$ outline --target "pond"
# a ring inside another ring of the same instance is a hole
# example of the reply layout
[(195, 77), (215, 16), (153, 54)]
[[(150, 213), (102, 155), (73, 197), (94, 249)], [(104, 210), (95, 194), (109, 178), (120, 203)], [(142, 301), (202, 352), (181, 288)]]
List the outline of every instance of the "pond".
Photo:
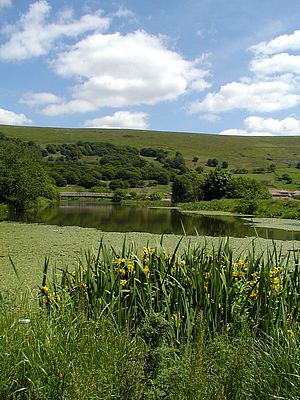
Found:
[(151, 208), (140, 206), (125, 205), (103, 202), (81, 202), (71, 201), (69, 202), (62, 202), (60, 206), (44, 210), (37, 215), (27, 218), (25, 222), (36, 222), (62, 226), (76, 226), (94, 228), (104, 231), (123, 232), (145, 232), (162, 234), (166, 233), (194, 235), (207, 236), (227, 236), (238, 237), (257, 236), (270, 239), (281, 240), (300, 240), (300, 231), (289, 231), (281, 229), (277, 229), (258, 227), (254, 228), (252, 223), (238, 216), (206, 215), (183, 213), (176, 209), (166, 208)]

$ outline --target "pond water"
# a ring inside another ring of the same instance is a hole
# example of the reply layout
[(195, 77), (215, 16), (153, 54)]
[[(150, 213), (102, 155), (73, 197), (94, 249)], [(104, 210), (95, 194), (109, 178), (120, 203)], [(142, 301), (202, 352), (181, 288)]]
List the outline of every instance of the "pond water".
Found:
[(187, 235), (216, 236), (231, 236), (236, 237), (259, 236), (265, 238), (281, 240), (300, 240), (300, 232), (282, 230), (258, 227), (254, 228), (252, 224), (240, 217), (232, 216), (214, 216), (182, 213), (176, 209), (164, 208), (150, 208), (139, 206), (133, 206), (100, 202), (79, 202), (71, 201), (69, 202), (62, 202), (59, 207), (49, 208), (30, 218), (27, 222), (37, 222), (62, 226), (75, 226), (95, 228), (103, 231), (126, 232), (146, 232), (162, 234), (163, 233), (183, 234), (185, 230)]

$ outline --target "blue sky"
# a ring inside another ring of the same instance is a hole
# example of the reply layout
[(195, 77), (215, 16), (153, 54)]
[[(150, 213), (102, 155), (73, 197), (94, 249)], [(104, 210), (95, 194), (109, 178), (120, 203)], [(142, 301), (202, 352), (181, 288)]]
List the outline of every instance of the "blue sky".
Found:
[(112, 127), (243, 135), (300, 135), (300, 9), (298, 0), (172, 0), (76, 0), (53, 0), (0, 0), (0, 124), (67, 127)]

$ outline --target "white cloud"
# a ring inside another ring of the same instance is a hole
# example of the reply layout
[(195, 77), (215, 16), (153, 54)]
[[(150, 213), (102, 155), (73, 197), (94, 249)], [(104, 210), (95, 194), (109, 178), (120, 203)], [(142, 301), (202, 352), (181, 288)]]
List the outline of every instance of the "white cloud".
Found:
[(103, 31), (107, 29), (109, 25), (109, 19), (102, 17), (99, 13), (83, 15), (79, 20), (72, 20), (70, 12), (66, 13), (63, 18), (61, 14), (58, 23), (46, 23), (52, 9), (46, 0), (40, 0), (30, 5), (29, 11), (21, 16), (14, 26), (10, 25), (5, 28), (5, 32), (10, 34), (9, 40), (0, 46), (0, 59), (7, 61), (22, 60), (47, 54), (53, 46), (55, 41), (62, 37), (76, 37), (86, 32), (96, 30)]
[(92, 120), (85, 121), (85, 126), (89, 127), (110, 128), (116, 128), (139, 129), (144, 129), (148, 128), (147, 117), (148, 119), (148, 114), (141, 112), (136, 112), (118, 111), (112, 115), (108, 115), (103, 117), (96, 118)]
[(23, 125), (32, 123), (33, 122), (29, 119), (23, 114), (18, 114), (14, 112), (10, 111), (0, 108), (0, 124), (9, 125)]
[(221, 131), (219, 134), (221, 135), (240, 136), (271, 136), (273, 135), (268, 132), (256, 132), (254, 131), (250, 132), (246, 130), (241, 129), (237, 129), (233, 128), (234, 129), (229, 129)]
[(287, 53), (281, 53), (273, 56), (269, 57), (256, 58), (251, 61), (250, 67), (251, 71), (258, 75), (268, 76), (277, 75), (291, 74), (300, 75), (300, 55), (291, 55)]
[(3, 7), (7, 7), (11, 6), (11, 0), (0, 0), (0, 8)]
[(300, 50), (300, 30), (296, 30), (291, 34), (286, 34), (278, 36), (274, 39), (270, 41), (264, 41), (250, 47), (250, 50), (254, 52), (255, 54), (259, 54), (270, 55), (283, 52), (287, 50)]
[(109, 34), (93, 34), (82, 40), (68, 50), (60, 53), (57, 58), (52, 64), (56, 73), (65, 77), (78, 79), (79, 83), (73, 87), (71, 101), (48, 107), (43, 111), (49, 115), (56, 115), (69, 112), (74, 112), (74, 104), (77, 111), (96, 110), (104, 106), (117, 107), (142, 104), (155, 104), (162, 101), (174, 100), (188, 90), (202, 90), (210, 85), (206, 80), (208, 72), (198, 67), (199, 61), (187, 61), (179, 54), (168, 49), (165, 45), (161, 37), (152, 36), (143, 31), (138, 31), (124, 35), (119, 33)]
[(22, 103), (31, 106), (35, 106), (48, 104), (52, 104), (59, 103), (63, 100), (58, 96), (52, 93), (47, 92), (43, 92), (33, 93), (29, 92), (31, 93), (26, 93), (20, 101)]
[(114, 17), (123, 18), (127, 18), (131, 17), (131, 18), (135, 16), (135, 14), (130, 10), (124, 6), (119, 6), (117, 11), (113, 14)]
[(250, 116), (244, 120), (245, 127), (249, 130), (252, 131), (252, 130), (260, 132), (268, 132), (273, 135), (300, 135), (300, 121), (292, 117), (288, 117), (281, 120), (276, 119), (272, 118), (264, 118), (256, 116)]
[(300, 104), (300, 54), (290, 54), (289, 51), (300, 51), (300, 30), (290, 35), (281, 35), (268, 42), (261, 42), (249, 48), (255, 54), (250, 62), (249, 69), (252, 75), (223, 85), (215, 92), (210, 92), (203, 98), (190, 104), (189, 111), (193, 113), (213, 114), (214, 115), (238, 109), (253, 112), (274, 112), (295, 107)]
[(43, 115), (54, 116), (63, 114), (82, 113), (93, 111), (96, 109), (95, 105), (91, 102), (83, 100), (77, 99), (66, 102), (50, 104), (43, 109), (42, 110)]
[(190, 106), (190, 113), (209, 113), (216, 114), (236, 109), (242, 109), (254, 112), (272, 112), (293, 107), (300, 103), (300, 95), (291, 92), (293, 89), (292, 84), (278, 80), (274, 81), (250, 82), (232, 82), (220, 87), (219, 93), (208, 93), (203, 101), (194, 102)]
[(288, 117), (281, 120), (272, 118), (264, 118), (256, 116), (251, 116), (244, 119), (244, 125), (246, 129), (230, 129), (224, 130), (219, 134), (224, 135), (253, 136), (274, 136), (278, 135), (291, 136), (300, 136), (300, 121), (292, 117)]

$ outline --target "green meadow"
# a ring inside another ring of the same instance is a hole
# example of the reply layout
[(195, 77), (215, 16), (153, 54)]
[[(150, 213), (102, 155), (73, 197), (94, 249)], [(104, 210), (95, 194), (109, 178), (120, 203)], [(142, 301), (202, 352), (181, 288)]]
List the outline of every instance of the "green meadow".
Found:
[(272, 163), (284, 170), (287, 169), (296, 174), (295, 164), (299, 162), (300, 146), (300, 136), (290, 137), (250, 137), (224, 136), (209, 134), (185, 133), (153, 131), (105, 129), (67, 128), (23, 127), (0, 125), (0, 131), (9, 137), (17, 137), (25, 141), (33, 141), (41, 145), (45, 145), (49, 143), (74, 143), (78, 141), (101, 142), (109, 142), (115, 144), (132, 146), (139, 149), (147, 147), (162, 148), (173, 153), (179, 150), (190, 165), (193, 157), (199, 157), (199, 164), (204, 165), (209, 158), (217, 158), (220, 162), (224, 160), (228, 161), (230, 168), (243, 168), (266, 167)]

